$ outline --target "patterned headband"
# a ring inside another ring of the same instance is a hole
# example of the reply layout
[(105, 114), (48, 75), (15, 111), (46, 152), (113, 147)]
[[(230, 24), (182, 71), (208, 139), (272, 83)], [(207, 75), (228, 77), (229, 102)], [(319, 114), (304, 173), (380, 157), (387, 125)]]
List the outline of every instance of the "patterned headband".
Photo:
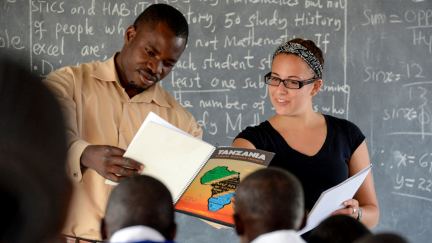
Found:
[(290, 54), (294, 54), (298, 56), (304, 60), (311, 68), (315, 73), (317, 78), (322, 78), (323, 67), (322, 66), (319, 61), (314, 54), (301, 44), (290, 42), (286, 42), (278, 47), (274, 53), (272, 59), (273, 59), (279, 54), (283, 53)]

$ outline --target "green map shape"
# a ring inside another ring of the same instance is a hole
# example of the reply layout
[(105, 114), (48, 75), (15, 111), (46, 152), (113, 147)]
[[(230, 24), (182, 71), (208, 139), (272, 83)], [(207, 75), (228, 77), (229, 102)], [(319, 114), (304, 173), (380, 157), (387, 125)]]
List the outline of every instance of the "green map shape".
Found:
[(218, 166), (211, 170), (210, 170), (203, 175), (200, 179), (201, 184), (205, 184), (209, 182), (223, 178), (234, 174), (238, 174), (238, 172), (234, 171), (230, 171), (227, 166)]

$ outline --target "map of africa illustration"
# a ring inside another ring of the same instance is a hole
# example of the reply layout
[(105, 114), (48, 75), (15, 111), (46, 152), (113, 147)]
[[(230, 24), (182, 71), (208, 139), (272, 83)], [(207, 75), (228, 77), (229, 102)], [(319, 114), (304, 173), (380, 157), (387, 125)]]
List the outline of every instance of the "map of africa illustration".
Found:
[(204, 185), (211, 185), (211, 195), (208, 199), (208, 210), (213, 212), (222, 209), (226, 205), (230, 204), (235, 191), (240, 181), (240, 173), (236, 171), (229, 170), (227, 166), (218, 166), (206, 172), (200, 179), (200, 183)]

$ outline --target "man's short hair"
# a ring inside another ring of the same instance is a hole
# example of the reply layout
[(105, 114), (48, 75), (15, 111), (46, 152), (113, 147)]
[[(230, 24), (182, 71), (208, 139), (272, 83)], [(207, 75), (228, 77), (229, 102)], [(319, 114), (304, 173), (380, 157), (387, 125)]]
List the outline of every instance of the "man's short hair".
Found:
[(235, 198), (235, 212), (247, 218), (248, 222), (259, 222), (261, 227), (265, 227), (267, 232), (283, 229), (296, 229), (299, 227), (304, 214), (304, 197), (302, 187), (300, 183), (296, 177), (287, 171), (275, 168), (266, 168), (254, 172), (247, 176), (239, 185), (236, 191)]
[(183, 38), (187, 41), (189, 32), (188, 28), (188, 24), (185, 18), (181, 12), (175, 8), (169, 5), (165, 4), (153, 4), (146, 8), (136, 19), (133, 26), (138, 27), (142, 23), (155, 23), (162, 22), (166, 24), (173, 32), (175, 36)]
[(381, 232), (374, 234), (370, 234), (361, 238), (360, 239), (355, 241), (354, 243), (408, 243), (408, 240), (403, 237), (397, 233), (393, 232)]
[(158, 180), (152, 177), (144, 175), (140, 175), (124, 179), (113, 189), (108, 202), (105, 218), (105, 226), (107, 230), (108, 237), (111, 237), (113, 233), (123, 228), (131, 226), (142, 225), (150, 227), (158, 231), (167, 239), (171, 240), (173, 229), (175, 229), (174, 213), (174, 209), (172, 197), (166, 186)]
[(58, 236), (65, 220), (71, 192), (71, 184), (66, 174), (66, 132), (60, 106), (52, 93), (41, 83), (41, 78), (31, 74), (27, 69), (11, 60), (0, 59), (0, 192), (2, 199), (2, 222), (0, 226), (0, 242), (47, 242)]
[(359, 221), (347, 215), (332, 215), (324, 220), (315, 228), (311, 232), (309, 236), (308, 243), (338, 243), (353, 242), (358, 239), (364, 236), (371, 234), (368, 228)]

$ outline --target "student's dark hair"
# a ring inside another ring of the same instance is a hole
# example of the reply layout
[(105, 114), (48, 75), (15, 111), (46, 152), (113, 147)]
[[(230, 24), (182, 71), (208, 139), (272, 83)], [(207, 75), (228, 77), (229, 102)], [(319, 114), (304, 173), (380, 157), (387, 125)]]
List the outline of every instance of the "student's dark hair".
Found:
[(0, 189), (2, 200), (2, 220), (0, 224), (0, 242), (48, 242), (59, 235), (65, 220), (71, 192), (71, 185), (66, 173), (66, 132), (60, 106), (51, 92), (42, 83), (40, 78), (32, 74), (25, 68), (13, 61), (0, 58)]
[(391, 232), (382, 232), (372, 235), (370, 235), (363, 237), (358, 240), (355, 241), (355, 243), (408, 243), (408, 241), (406, 239), (399, 235), (395, 233)]
[(296, 38), (291, 40), (288, 42), (297, 43), (305, 47), (317, 58), (321, 65), (322, 66), (324, 67), (324, 59), (322, 51), (313, 41), (300, 38)]
[(320, 223), (316, 228), (311, 231), (308, 241), (308, 243), (351, 243), (358, 239), (367, 235), (371, 234), (368, 228), (360, 222), (352, 217), (345, 215), (334, 215), (329, 217)]
[(248, 223), (252, 222), (259, 225), (263, 232), (269, 232), (282, 229), (297, 229), (300, 225), (304, 212), (304, 198), (302, 186), (296, 177), (287, 171), (276, 168), (266, 168), (254, 172), (247, 176), (239, 185), (236, 191), (235, 198), (235, 211), (243, 217)]
[(158, 180), (152, 177), (144, 175), (140, 175), (124, 179), (113, 189), (108, 202), (105, 218), (105, 224), (108, 236), (109, 237), (116, 231), (126, 227), (140, 225), (148, 226), (158, 231), (168, 240), (172, 240), (172, 233), (175, 228), (174, 213), (174, 209), (172, 197), (166, 186)]
[(175, 36), (183, 38), (187, 41), (189, 32), (188, 28), (188, 24), (185, 18), (181, 12), (175, 8), (169, 5), (165, 4), (153, 4), (146, 8), (136, 19), (133, 26), (138, 27), (142, 23), (157, 23), (162, 22), (166, 24), (173, 32)]

